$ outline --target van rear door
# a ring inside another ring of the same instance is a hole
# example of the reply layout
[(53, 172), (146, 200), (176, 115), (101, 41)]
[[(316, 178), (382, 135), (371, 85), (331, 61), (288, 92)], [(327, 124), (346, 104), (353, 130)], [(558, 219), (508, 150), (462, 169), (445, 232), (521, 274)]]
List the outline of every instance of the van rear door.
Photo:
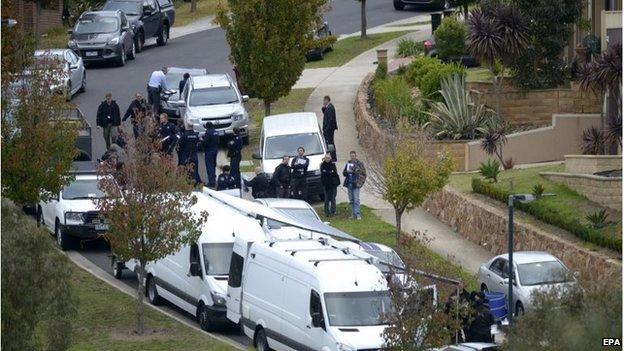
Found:
[(242, 277), (245, 260), (248, 250), (246, 241), (241, 240), (236, 240), (234, 244), (231, 260), (228, 281), (226, 304), (227, 308), (227, 318), (235, 323), (239, 323), (241, 316)]

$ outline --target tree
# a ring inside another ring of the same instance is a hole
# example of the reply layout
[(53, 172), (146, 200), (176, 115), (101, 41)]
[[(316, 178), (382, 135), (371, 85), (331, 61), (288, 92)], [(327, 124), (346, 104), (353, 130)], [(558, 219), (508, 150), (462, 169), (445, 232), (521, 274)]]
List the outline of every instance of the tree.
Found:
[(525, 89), (538, 89), (553, 88), (566, 82), (570, 75), (569, 69), (564, 60), (562, 53), (564, 49), (569, 43), (573, 30), (573, 25), (581, 16), (585, 2), (581, 0), (514, 0), (514, 4), (527, 18), (527, 46), (514, 56), (511, 67), (513, 73), (512, 82), (518, 87)]
[(320, 19), (319, 9), (325, 4), (327, 0), (249, 0), (243, 1), (229, 0), (227, 7), (220, 5), (217, 11), (217, 21), (226, 32), (226, 38), (231, 50), (230, 59), (239, 73), (239, 83), (251, 95), (264, 101), (266, 115), (270, 114), (271, 103), (288, 94), (302, 73), (305, 62), (305, 53), (314, 46), (313, 34), (317, 27)]
[(191, 0), (190, 11), (191, 13), (195, 13), (197, 10), (197, 0)]
[(367, 37), (367, 27), (366, 6), (366, 0), (356, 0), (361, 3), (360, 4), (360, 8), (361, 26), (361, 39), (366, 39)]
[(523, 51), (527, 44), (527, 23), (522, 13), (513, 5), (490, 5), (472, 11), (468, 17), (468, 27), (467, 48), (471, 55), (480, 60), (488, 67), (492, 76), (492, 81), (496, 96), (496, 115), (501, 119), (501, 108), (500, 95), (506, 68), (514, 59), (518, 55)]
[(71, 267), (65, 257), (56, 250), (48, 234), (36, 226), (35, 222), (24, 215), (22, 211), (9, 200), (3, 199), (1, 207), (2, 219), (1, 251), (2, 315), (2, 349), (7, 351), (36, 350), (66, 350), (69, 346), (73, 319), (76, 313), (76, 300), (71, 288)]
[[(62, 86), (60, 62), (54, 59), (32, 60), (33, 49), (30, 41), (15, 28), (3, 29), (2, 44), (2, 63), (3, 77), (1, 85), (2, 109), (1, 113), (2, 157), (2, 194), (19, 204), (31, 204), (48, 199), (51, 194), (57, 193), (71, 178), (68, 173), (76, 151), (75, 142), (77, 135), (77, 126), (64, 120), (67, 106), (63, 95), (51, 92), (50, 87)], [(27, 70), (29, 74), (21, 74)]]
[(424, 149), (424, 136), (406, 133), (387, 141), (388, 149), (385, 157), (379, 157), (379, 161), (373, 160), (370, 167), (372, 176), (371, 181), (374, 191), (393, 206), (396, 222), (396, 242), (398, 248), (401, 235), (401, 220), (404, 213), (420, 206), (429, 195), (441, 189), (447, 182), (453, 167), (453, 161), (446, 152), (433, 157), (426, 157)]
[(106, 214), (110, 228), (106, 236), (117, 259), (123, 261), (135, 260), (139, 284), (137, 291), (137, 334), (143, 334), (143, 300), (145, 293), (146, 263), (164, 258), (168, 255), (177, 251), (184, 245), (195, 241), (201, 233), (201, 228), (207, 217), (206, 212), (197, 217), (190, 210), (197, 200), (192, 193), (193, 187), (189, 178), (187, 168), (177, 166), (170, 155), (160, 153), (159, 138), (153, 138), (156, 132), (152, 117), (148, 115), (144, 118), (139, 117), (139, 121), (144, 127), (144, 132), (124, 149), (125, 157), (114, 157), (99, 168), (99, 187), (110, 196), (98, 200), (99, 209)]

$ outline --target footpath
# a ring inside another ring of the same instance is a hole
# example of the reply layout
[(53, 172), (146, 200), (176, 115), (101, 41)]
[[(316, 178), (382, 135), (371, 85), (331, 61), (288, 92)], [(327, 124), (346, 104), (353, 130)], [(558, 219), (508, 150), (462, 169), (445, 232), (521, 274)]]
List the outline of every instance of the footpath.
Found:
[[(417, 31), (385, 43), (361, 54), (341, 67), (306, 69), (295, 88), (315, 88), (308, 100), (304, 110), (316, 113), (320, 123), (322, 123), (322, 115), (320, 111), (323, 97), (329, 95), (336, 109), (338, 129), (335, 138), (339, 169), (349, 157), (349, 153), (352, 149), (357, 152), (359, 158), (364, 162), (377, 156), (368, 153), (359, 143), (354, 118), (353, 105), (358, 87), (366, 75), (376, 69), (376, 49), (388, 49), (389, 67), (396, 67), (401, 61), (394, 58), (398, 43), (403, 37), (421, 41), (431, 36), (430, 25), (427, 24), (408, 29)], [(420, 232), (430, 239), (429, 247), (435, 252), (461, 266), (469, 272), (476, 273), (480, 265), (493, 256), (487, 250), (465, 239), (450, 227), (442, 223), (422, 208), (417, 208), (403, 215), (403, 228), (407, 233)], [(361, 192), (361, 204), (373, 208), (375, 213), (388, 223), (395, 225), (395, 218), (392, 206), (375, 194), (365, 185)], [(347, 190), (340, 186), (336, 202), (348, 202)]]

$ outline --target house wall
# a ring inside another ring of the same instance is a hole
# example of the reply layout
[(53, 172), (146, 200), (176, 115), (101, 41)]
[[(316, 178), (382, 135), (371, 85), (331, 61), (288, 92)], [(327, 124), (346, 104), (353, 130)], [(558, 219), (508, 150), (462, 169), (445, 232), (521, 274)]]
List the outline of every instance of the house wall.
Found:
[(62, 18), (63, 0), (56, 0), (46, 7), (41, 9), (40, 19), (37, 19), (36, 7), (34, 2), (22, 0), (15, 0), (13, 4), (13, 12), (20, 28), (25, 30), (34, 32), (36, 21), (39, 20), (41, 32), (54, 28), (62, 26)]

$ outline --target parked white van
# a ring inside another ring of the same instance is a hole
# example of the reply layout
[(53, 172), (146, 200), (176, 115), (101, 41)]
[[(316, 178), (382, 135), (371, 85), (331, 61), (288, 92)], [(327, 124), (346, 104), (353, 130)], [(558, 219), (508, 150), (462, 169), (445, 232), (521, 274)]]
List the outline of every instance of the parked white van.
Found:
[(324, 154), (333, 150), (333, 144), (329, 150), (324, 139), (315, 114), (310, 112), (298, 112), (268, 116), (263, 119), (259, 148), (260, 149), (251, 156), (255, 159), (261, 160), (263, 172), (272, 175), (285, 154), (294, 158), (298, 147), (303, 147), (306, 155), (310, 161), (307, 175), (308, 195), (322, 195), (323, 191), (320, 181), (320, 166)]
[(237, 239), (234, 245), (228, 285), (227, 315), (230, 320), (241, 323), (245, 334), (252, 339), (255, 347), (262, 351), (273, 349), (278, 351), (287, 350), (342, 351), (375, 350), (381, 349), (383, 344), (382, 334), (385, 328), (383, 316), (392, 312), (391, 300), (385, 277), (373, 263), (372, 258), (365, 258), (346, 248), (342, 249), (336, 247), (327, 240), (304, 240), (270, 241), (250, 243)]

